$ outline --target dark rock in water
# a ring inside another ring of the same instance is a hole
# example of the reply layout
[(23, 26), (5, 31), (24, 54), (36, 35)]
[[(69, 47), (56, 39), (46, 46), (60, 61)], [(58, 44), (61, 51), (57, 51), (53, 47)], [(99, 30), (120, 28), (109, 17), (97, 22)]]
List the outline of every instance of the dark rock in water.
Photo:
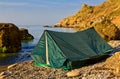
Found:
[(47, 25), (44, 25), (46, 26), (42, 26), (45, 27), (51, 27)]
[(11, 23), (0, 23), (0, 53), (13, 53), (14, 51), (14, 53), (19, 51), (21, 48), (21, 43), (20, 34), (19, 30), (17, 26)]
[(29, 34), (27, 29), (23, 28), (20, 28), (19, 30), (20, 32), (21, 40), (31, 40), (35, 38), (30, 34)]
[(45, 27), (53, 28), (51, 27), (53, 26), (46, 25), (42, 26)]

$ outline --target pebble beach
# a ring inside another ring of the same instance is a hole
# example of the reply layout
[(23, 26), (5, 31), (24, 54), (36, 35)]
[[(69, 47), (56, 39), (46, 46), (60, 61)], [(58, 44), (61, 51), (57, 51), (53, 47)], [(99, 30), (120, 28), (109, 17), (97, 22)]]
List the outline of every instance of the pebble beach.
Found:
[[(9, 66), (5, 66), (1, 67), (0, 72), (0, 79), (120, 79), (119, 70), (118, 73), (115, 73), (110, 70), (112, 69), (110, 69), (105, 66), (105, 61), (107, 60), (105, 60), (102, 62), (98, 62), (98, 63), (87, 66), (85, 66), (81, 68), (69, 71), (67, 70), (68, 71), (64, 71), (60, 69), (48, 68), (42, 67), (38, 67), (34, 66), (32, 59), (31, 61), (23, 62), (14, 64)], [(120, 41), (114, 41), (116, 40), (108, 42), (112, 47), (116, 47), (120, 45)], [(78, 72), (78, 75), (72, 77), (68, 76), (67, 75), (68, 72), (72, 72), (70, 71), (77, 72)]]

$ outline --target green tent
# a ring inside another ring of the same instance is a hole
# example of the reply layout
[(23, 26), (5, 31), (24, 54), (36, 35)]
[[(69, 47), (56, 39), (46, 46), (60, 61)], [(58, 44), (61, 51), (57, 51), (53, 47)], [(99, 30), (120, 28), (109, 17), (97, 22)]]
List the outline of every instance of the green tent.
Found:
[(100, 37), (98, 33), (93, 29), (95, 28), (89, 28), (89, 29), (82, 31), (73, 33), (57, 32), (53, 31), (45, 30), (40, 39), (37, 45), (33, 51), (32, 50), (31, 56), (35, 63), (35, 65), (40, 66), (48, 66), (54, 68), (72, 69), (79, 67), (81, 67), (89, 63), (92, 63), (93, 61), (101, 59), (109, 55), (113, 48), (107, 44), (107, 42)]

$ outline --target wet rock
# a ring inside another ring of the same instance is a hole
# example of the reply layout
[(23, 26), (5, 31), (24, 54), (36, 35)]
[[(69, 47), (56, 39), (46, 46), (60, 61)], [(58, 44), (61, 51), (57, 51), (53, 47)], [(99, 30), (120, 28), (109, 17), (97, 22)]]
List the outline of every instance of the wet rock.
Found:
[(42, 27), (51, 27), (53, 26), (45, 25)]
[(31, 40), (35, 38), (30, 34), (29, 34), (27, 29), (23, 28), (20, 28), (19, 30), (20, 32), (21, 40)]
[(17, 26), (11, 23), (0, 23), (0, 53), (13, 53), (14, 51), (14, 53), (19, 51), (21, 48), (21, 43), (20, 34), (19, 30)]

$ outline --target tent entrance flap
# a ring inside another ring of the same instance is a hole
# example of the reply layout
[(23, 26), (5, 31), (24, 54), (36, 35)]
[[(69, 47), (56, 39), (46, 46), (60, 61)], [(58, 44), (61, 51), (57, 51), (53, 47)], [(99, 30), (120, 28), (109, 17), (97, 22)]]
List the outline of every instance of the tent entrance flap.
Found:
[(50, 65), (49, 61), (48, 52), (48, 44), (47, 35), (45, 31), (45, 37), (46, 43), (45, 41), (46, 45), (46, 64), (49, 65)]

